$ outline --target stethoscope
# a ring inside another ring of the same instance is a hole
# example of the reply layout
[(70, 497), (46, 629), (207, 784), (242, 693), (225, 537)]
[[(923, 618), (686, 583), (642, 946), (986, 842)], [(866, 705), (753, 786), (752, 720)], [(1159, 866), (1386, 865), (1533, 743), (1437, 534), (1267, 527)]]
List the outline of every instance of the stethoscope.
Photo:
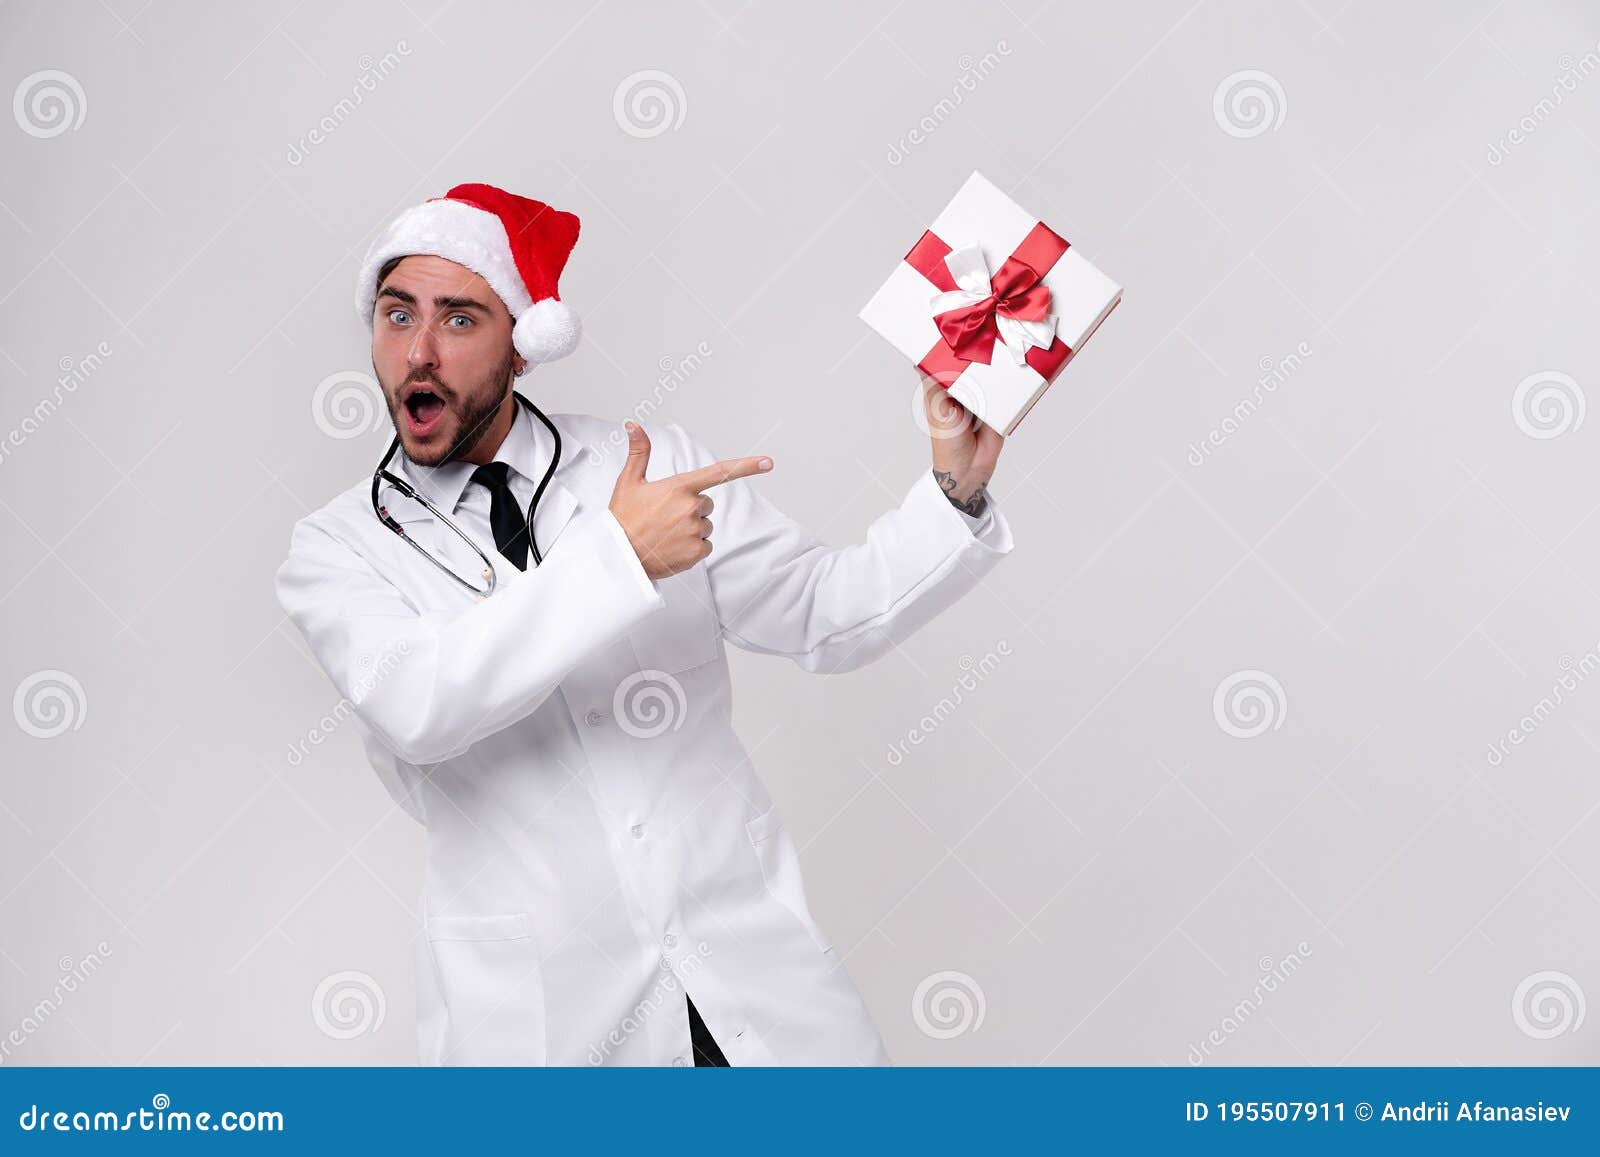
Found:
[[(463, 530), (406, 480), (386, 469), (401, 443), (397, 435), (374, 472), (371, 493), (372, 508), (380, 521), (431, 563), (462, 587), (481, 598), (491, 594), (496, 584), (495, 570), (488, 556)], [(481, 574), (486, 585), (480, 588), (458, 574), (444, 562), (410, 536), (378, 501), (379, 489), (385, 481), (402, 495), (419, 503), (469, 547), (483, 562)], [(518, 392), (513, 391), (513, 397), (549, 428), (554, 440), (554, 453), (529, 505), (526, 518), (526, 531), (535, 564), (543, 563), (533, 530), (534, 515), (539, 501), (558, 465), (561, 453), (560, 435), (555, 426), (539, 408)]]

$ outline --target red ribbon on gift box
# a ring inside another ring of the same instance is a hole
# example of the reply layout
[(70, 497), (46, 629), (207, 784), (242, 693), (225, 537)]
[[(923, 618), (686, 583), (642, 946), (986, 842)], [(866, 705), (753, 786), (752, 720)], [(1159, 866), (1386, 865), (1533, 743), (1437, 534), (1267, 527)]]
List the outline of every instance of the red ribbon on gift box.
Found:
[[(991, 279), (992, 294), (979, 303), (943, 314), (936, 318), (942, 337), (917, 366), (947, 389), (971, 362), (990, 363), (998, 337), (995, 315), (998, 310), (1026, 320), (1039, 320), (1048, 313), (1049, 289), (1040, 283), (1069, 247), (1069, 243), (1041, 222), (1036, 224)], [(926, 231), (903, 259), (939, 290), (947, 292), (959, 290), (944, 261), (952, 248), (931, 231)], [(1057, 335), (1048, 348), (1034, 347), (1027, 351), (1025, 362), (1048, 382), (1073, 353)]]

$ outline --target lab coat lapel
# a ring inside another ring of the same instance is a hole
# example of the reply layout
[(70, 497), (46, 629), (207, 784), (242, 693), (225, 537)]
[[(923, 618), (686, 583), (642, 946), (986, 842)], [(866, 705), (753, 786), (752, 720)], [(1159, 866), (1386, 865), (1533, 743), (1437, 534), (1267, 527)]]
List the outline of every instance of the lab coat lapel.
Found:
[[(591, 449), (587, 442), (579, 438), (561, 416), (552, 418), (560, 430), (562, 445), (561, 460), (541, 498), (535, 513), (534, 530), (541, 554), (548, 558), (554, 545), (571, 519), (587, 505), (587, 499), (579, 501), (581, 463), (589, 460)], [(531, 551), (527, 560), (532, 565)]]
[[(553, 476), (535, 514), (534, 526), (536, 538), (542, 555), (548, 557), (553, 546), (563, 530), (579, 508), (579, 501), (572, 491)], [(532, 561), (530, 552), (529, 558), (530, 566)]]

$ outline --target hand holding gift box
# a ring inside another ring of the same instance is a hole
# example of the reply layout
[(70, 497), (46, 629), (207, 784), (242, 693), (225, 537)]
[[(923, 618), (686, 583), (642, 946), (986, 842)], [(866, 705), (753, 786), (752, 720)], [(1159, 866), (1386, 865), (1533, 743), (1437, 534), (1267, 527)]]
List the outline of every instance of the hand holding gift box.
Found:
[(1122, 290), (1054, 232), (975, 171), (859, 315), (982, 421), (1007, 436), (1120, 300)]

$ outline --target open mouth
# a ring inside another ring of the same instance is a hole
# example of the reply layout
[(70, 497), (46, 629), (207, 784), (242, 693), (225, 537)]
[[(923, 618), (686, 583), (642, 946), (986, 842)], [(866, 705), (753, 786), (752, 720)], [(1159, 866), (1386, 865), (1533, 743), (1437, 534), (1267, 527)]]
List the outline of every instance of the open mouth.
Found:
[(404, 396), (402, 406), (407, 416), (409, 430), (414, 436), (423, 437), (433, 432), (445, 413), (446, 406), (443, 398), (424, 385), (410, 388)]

